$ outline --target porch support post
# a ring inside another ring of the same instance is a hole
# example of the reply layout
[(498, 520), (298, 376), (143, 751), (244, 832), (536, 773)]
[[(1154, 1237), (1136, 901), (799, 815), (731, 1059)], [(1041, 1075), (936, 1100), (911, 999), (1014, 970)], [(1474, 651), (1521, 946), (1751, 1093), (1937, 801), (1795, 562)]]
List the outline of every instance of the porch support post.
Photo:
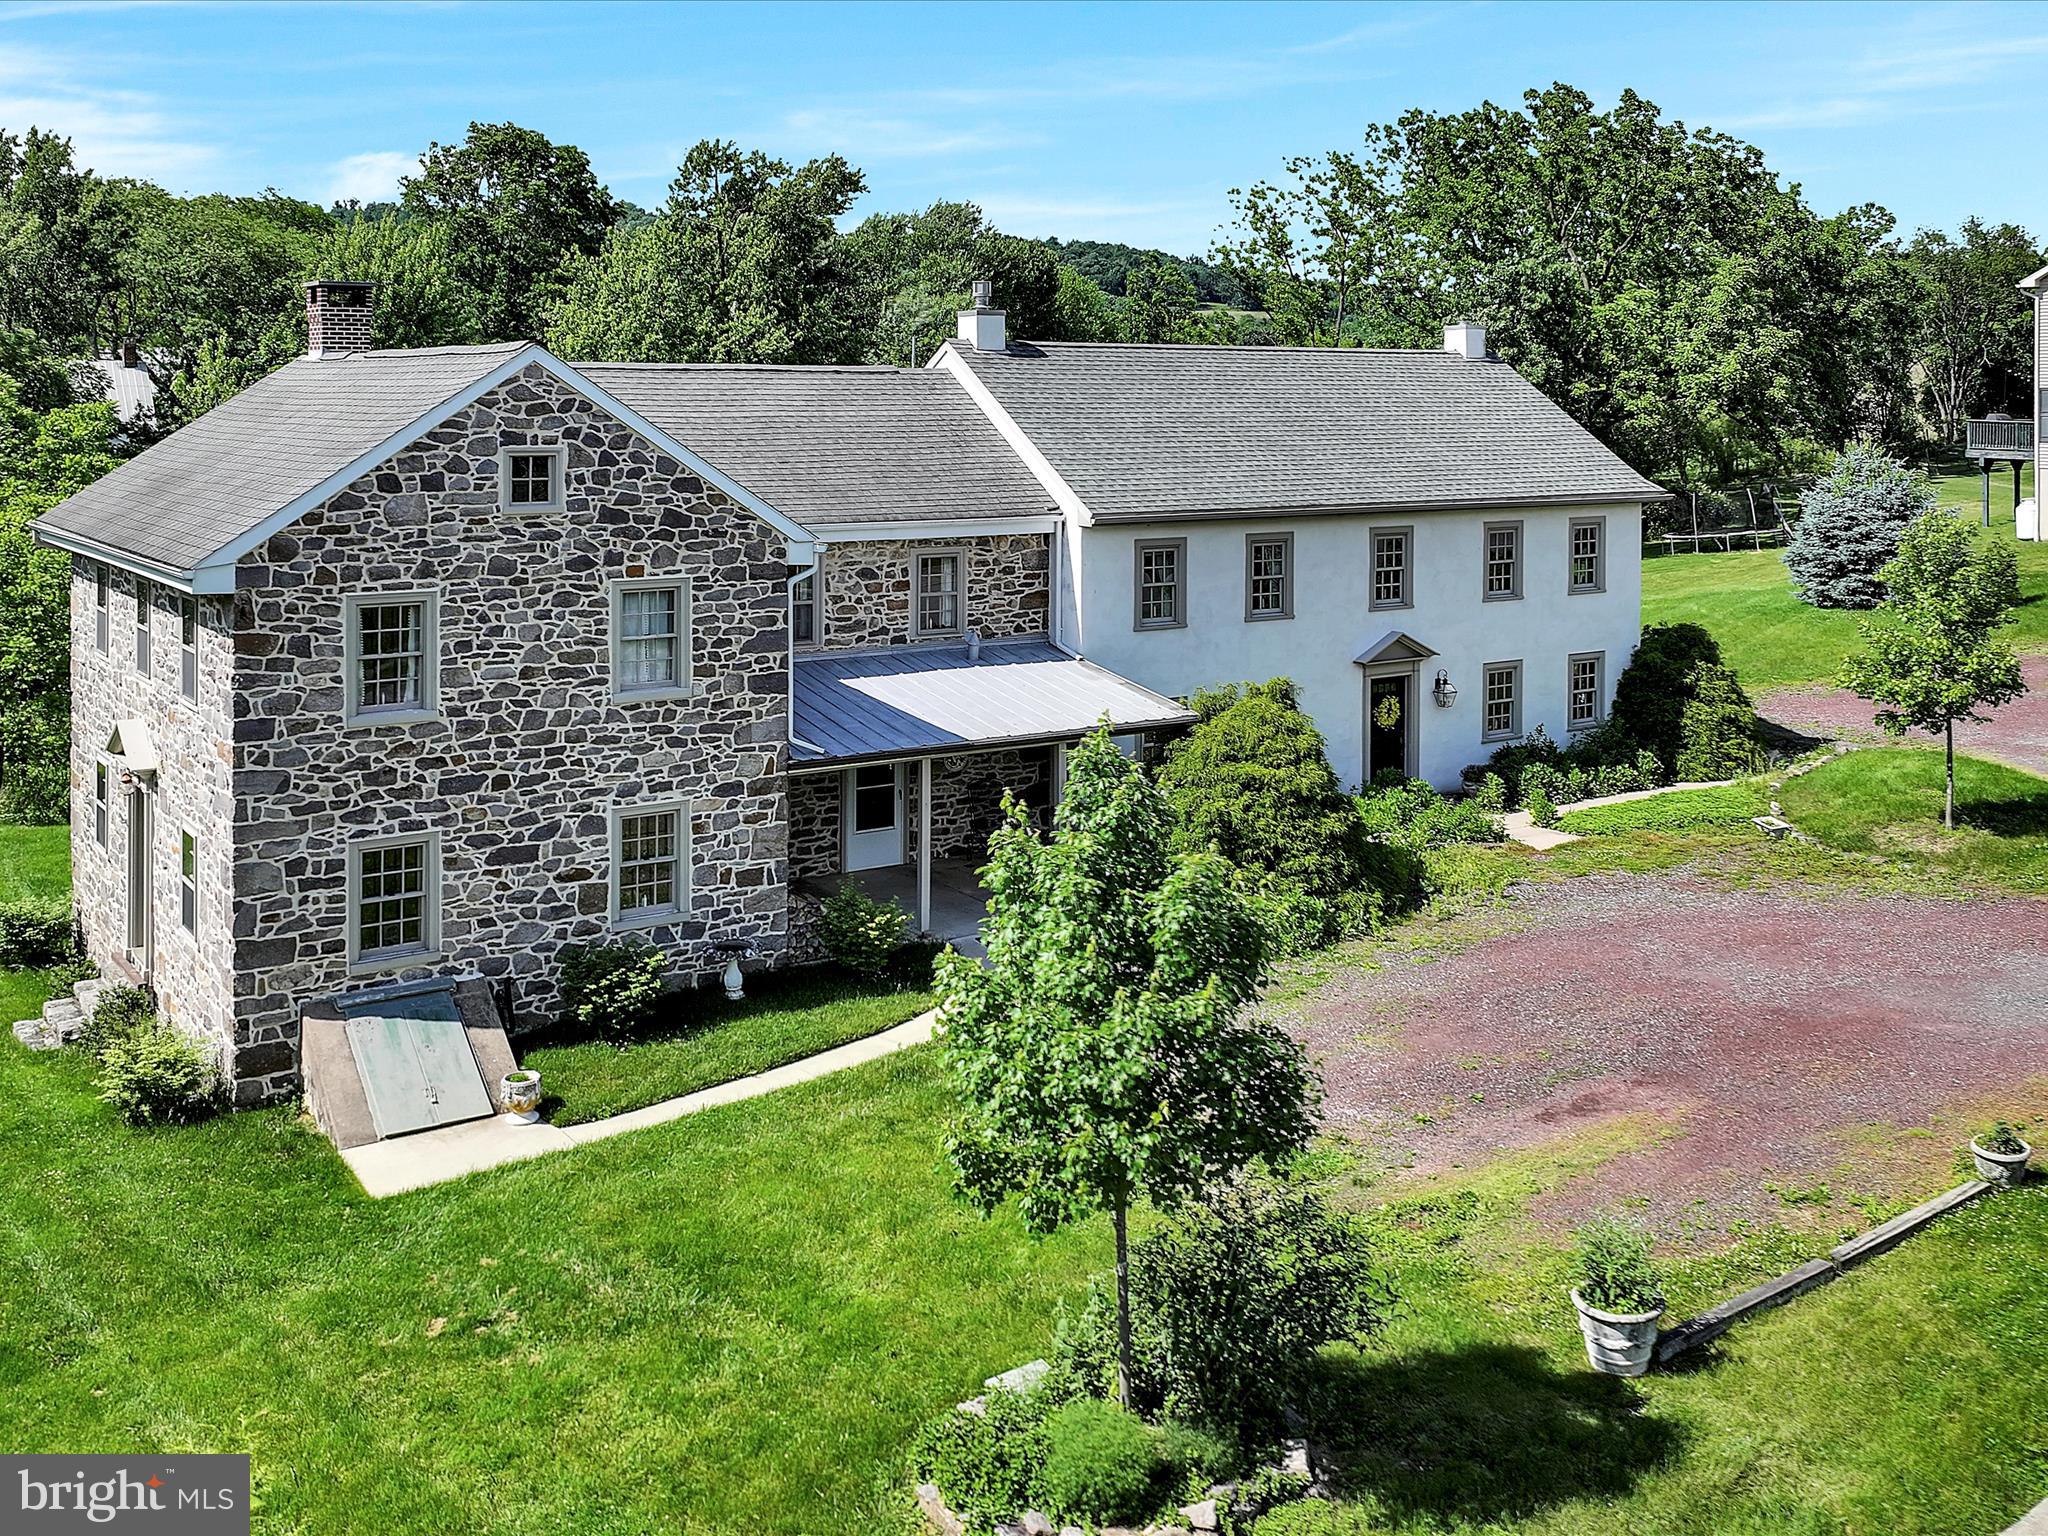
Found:
[(918, 759), (918, 853), (916, 863), (917, 893), (917, 924), (919, 933), (929, 933), (931, 926), (932, 852), (932, 759), (928, 756)]
[(1051, 804), (1055, 809), (1062, 800), (1066, 784), (1069, 748), (1065, 742), (1053, 744), (1051, 764)]

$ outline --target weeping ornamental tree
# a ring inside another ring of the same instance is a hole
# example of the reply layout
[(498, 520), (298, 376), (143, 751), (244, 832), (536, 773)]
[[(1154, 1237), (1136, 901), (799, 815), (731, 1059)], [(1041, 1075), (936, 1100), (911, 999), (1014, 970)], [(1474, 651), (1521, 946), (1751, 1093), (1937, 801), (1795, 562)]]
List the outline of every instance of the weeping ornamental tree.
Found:
[(947, 1140), (961, 1190), (985, 1211), (1016, 1195), (1027, 1226), (1041, 1233), (1106, 1210), (1114, 1227), (1119, 1399), (1128, 1407), (1132, 1364), (1127, 1220), (1139, 1197), (1169, 1209), (1193, 1199), (1258, 1159), (1278, 1159), (1304, 1148), (1312, 1134), (1315, 1091), (1302, 1051), (1282, 1030), (1247, 1016), (1264, 971), (1264, 938), (1219, 854), (1172, 852), (1173, 812), (1158, 788), (1099, 731), (1075, 751), (1050, 838), (1037, 836), (1014, 803), (991, 842), (986, 964), (948, 953), (938, 967), (946, 1054), (961, 1106)]
[(1827, 608), (1872, 608), (1885, 598), (1881, 571), (1897, 552), (1908, 524), (1935, 507), (1938, 495), (1926, 478), (1869, 443), (1860, 443), (1838, 455), (1828, 475), (1800, 496), (1800, 516), (1784, 555), (1799, 597), (1811, 605)]
[(1913, 522), (1881, 576), (1888, 594), (1879, 611), (1860, 625), (1866, 650), (1845, 662), (1841, 681), (1860, 696), (1879, 704), (1875, 722), (1892, 735), (1916, 728), (1943, 736), (1946, 761), (1944, 827), (1954, 828), (1955, 775), (1954, 730), (1955, 722), (1981, 720), (1980, 710), (2005, 703), (2026, 691), (2020, 665), (2005, 632), (2019, 598), (2016, 561), (2012, 547), (1980, 539), (1960, 516), (1934, 511)]

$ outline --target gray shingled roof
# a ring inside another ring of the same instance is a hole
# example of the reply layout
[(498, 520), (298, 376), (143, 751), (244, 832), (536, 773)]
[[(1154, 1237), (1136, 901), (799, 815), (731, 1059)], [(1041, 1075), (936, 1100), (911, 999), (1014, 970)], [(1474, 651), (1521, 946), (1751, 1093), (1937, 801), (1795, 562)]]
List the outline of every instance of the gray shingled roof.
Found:
[(825, 366), (582, 364), (578, 371), (786, 514), (805, 525), (1048, 515), (1053, 500), (997, 433), (957, 379), (937, 370)]
[(103, 477), (37, 520), (37, 527), (187, 573), (295, 500), (524, 349), (524, 342), (492, 346), (364, 353), (291, 362)]
[(795, 670), (795, 727), (792, 760), (797, 765), (885, 758), (1000, 743), (1025, 744), (1079, 737), (1106, 718), (1120, 728), (1160, 727), (1193, 722), (1193, 714), (1173, 701), (1042, 641), (984, 646), (975, 662), (962, 646), (799, 656)]
[(1413, 509), (1661, 498), (1665, 493), (1637, 474), (1507, 365), (1434, 351), (1032, 343), (994, 354), (952, 344), (956, 352), (1099, 519), (1132, 519), (1283, 510)]

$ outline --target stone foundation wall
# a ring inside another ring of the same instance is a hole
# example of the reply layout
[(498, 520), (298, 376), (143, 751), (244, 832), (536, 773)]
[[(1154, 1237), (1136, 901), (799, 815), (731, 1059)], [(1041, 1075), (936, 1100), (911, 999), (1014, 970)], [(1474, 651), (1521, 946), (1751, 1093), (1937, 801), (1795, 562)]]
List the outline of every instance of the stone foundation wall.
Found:
[[(143, 957), (128, 952), (128, 848), (139, 831), (119, 775), (124, 762), (105, 751), (118, 720), (142, 719), (161, 762), (154, 780), (141, 779), (155, 821), (147, 865), (153, 933), (151, 977), (163, 1017), (209, 1045), (230, 1075), (261, 1077), (279, 1065), (259, 1052), (245, 1064), (238, 1057), (233, 1018), (233, 813), (230, 691), (234, 664), (228, 598), (195, 598), (196, 699), (182, 694), (181, 594), (109, 568), (108, 645), (103, 653), (97, 645), (97, 563), (74, 560), (70, 599), (72, 718), (70, 784), (73, 897), (89, 955), (109, 979), (126, 982), (138, 971)], [(196, 908), (192, 930), (182, 926), (181, 833), (195, 835)], [(135, 617), (139, 589), (151, 615), (148, 673), (135, 667)], [(96, 833), (95, 768), (108, 767), (107, 836), (103, 847)]]
[[(355, 985), (422, 975), (477, 974), (509, 985), (514, 1029), (543, 1024), (560, 1006), (555, 964), (561, 946), (610, 936), (610, 814), (616, 809), (674, 801), (686, 807), (692, 842), (686, 916), (642, 931), (684, 973), (714, 970), (713, 942), (744, 937), (773, 959), (785, 943), (789, 809), (786, 787), (786, 549), (778, 533), (537, 367), (470, 406), (328, 500), (243, 563), (235, 599), (234, 808), (237, 836), (234, 1023), (241, 1049), (295, 1045), (301, 1004)], [(343, 723), (345, 597), (426, 588), (439, 592), (439, 718), (414, 724)], [(352, 970), (347, 952), (349, 846), (367, 838), (429, 833), (440, 838), (440, 952), (398, 966)], [(618, 702), (610, 693), (610, 581), (671, 573), (691, 580), (693, 697)], [(498, 509), (498, 456), (506, 445), (566, 448), (566, 512), (508, 516)]]
[(1045, 635), (1049, 627), (1049, 536), (1034, 534), (923, 541), (883, 540), (831, 544), (823, 553), (820, 649), (858, 649), (912, 643), (912, 559), (918, 552), (964, 551), (964, 626), (977, 629), (985, 640)]

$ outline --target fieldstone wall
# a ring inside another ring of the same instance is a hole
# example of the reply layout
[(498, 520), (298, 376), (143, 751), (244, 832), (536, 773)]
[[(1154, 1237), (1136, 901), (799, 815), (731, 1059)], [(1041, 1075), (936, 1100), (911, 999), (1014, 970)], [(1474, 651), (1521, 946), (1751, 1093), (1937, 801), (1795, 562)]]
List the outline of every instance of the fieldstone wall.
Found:
[[(691, 882), (685, 919), (643, 930), (683, 974), (714, 969), (713, 942), (744, 937), (775, 957), (786, 939), (786, 547), (772, 529), (537, 367), (467, 408), (314, 510), (243, 563), (236, 596), (234, 1017), (238, 1048), (270, 1067), (292, 1058), (301, 1004), (356, 984), (430, 974), (479, 974), (509, 988), (514, 1029), (538, 1026), (559, 1009), (556, 956), (564, 943), (603, 940), (610, 932), (610, 812), (618, 807), (677, 801), (689, 808)], [(344, 597), (425, 588), (439, 592), (439, 718), (418, 724), (343, 724)], [(366, 976), (348, 964), (346, 874), (350, 843), (417, 832), (439, 835), (440, 953)], [(622, 702), (611, 697), (608, 641), (612, 579), (674, 573), (691, 579), (694, 697)], [(509, 516), (498, 510), (498, 455), (509, 445), (566, 447), (566, 512)], [(287, 1087), (290, 1072), (264, 1079), (261, 1092)]]
[(840, 830), (844, 779), (839, 772), (792, 776), (789, 786), (790, 820), (789, 872), (792, 879), (837, 873), (841, 856)]
[[(195, 633), (196, 699), (182, 694), (181, 594), (110, 569), (106, 651), (97, 645), (96, 562), (73, 561), (70, 591), (72, 730), (70, 775), (73, 896), (89, 955), (110, 980), (139, 981), (141, 958), (128, 953), (128, 849), (153, 821), (147, 864), (153, 935), (153, 980), (163, 1017), (211, 1047), (228, 1073), (239, 1076), (233, 1024), (233, 813), (230, 691), (234, 667), (228, 598), (197, 597)], [(144, 720), (161, 763), (155, 779), (137, 779), (152, 815), (138, 819), (119, 777), (124, 762), (106, 751), (117, 720)], [(181, 833), (195, 835), (197, 900), (192, 929), (183, 927), (180, 881)], [(148, 670), (136, 667), (135, 622), (138, 600), (148, 603), (151, 620)], [(107, 765), (109, 785), (106, 841), (98, 840), (94, 768)]]
[(823, 552), (820, 649), (860, 649), (912, 643), (912, 564), (915, 553), (957, 549), (965, 552), (965, 626), (977, 629), (985, 641), (1045, 635), (1049, 629), (1049, 536), (1032, 534), (924, 541), (878, 540), (832, 544)]
[[(939, 759), (933, 762), (932, 825), (934, 851), (937, 858), (965, 857), (979, 863), (985, 861), (989, 836), (1000, 825), (1002, 796), (1008, 789), (1037, 809), (1049, 806), (1051, 777), (1050, 748), (1004, 750)], [(913, 768), (909, 781), (909, 843), (914, 849), (920, 823), (917, 812), (918, 782)]]

